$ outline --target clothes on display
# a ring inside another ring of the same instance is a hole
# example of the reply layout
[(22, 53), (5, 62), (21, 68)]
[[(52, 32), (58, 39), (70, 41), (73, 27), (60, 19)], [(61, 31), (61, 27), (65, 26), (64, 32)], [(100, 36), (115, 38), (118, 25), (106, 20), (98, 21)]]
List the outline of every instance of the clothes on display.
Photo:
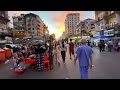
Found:
[(43, 66), (44, 56), (45, 51), (41, 46), (39, 49), (38, 47), (35, 51), (36, 57), (36, 68), (38, 71), (42, 71), (43, 70)]
[(43, 60), (44, 54), (36, 54), (36, 67), (38, 71), (42, 71), (43, 69)]

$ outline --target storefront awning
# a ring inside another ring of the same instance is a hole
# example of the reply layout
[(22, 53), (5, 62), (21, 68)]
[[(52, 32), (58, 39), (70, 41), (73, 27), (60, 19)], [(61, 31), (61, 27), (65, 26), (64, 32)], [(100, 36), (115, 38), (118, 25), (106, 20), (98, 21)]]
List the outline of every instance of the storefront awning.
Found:
[(108, 38), (110, 37), (103, 35), (99, 35), (101, 36), (97, 36), (96, 38)]

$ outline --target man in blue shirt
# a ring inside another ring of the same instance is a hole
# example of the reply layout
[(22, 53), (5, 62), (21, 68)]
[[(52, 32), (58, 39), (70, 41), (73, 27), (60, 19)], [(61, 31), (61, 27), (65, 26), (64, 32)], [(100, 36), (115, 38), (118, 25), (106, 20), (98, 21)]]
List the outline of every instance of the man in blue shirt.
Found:
[(93, 52), (91, 47), (87, 45), (87, 41), (84, 39), (82, 39), (81, 42), (82, 46), (79, 47), (76, 52), (75, 63), (78, 58), (79, 60), (80, 71), (81, 79), (88, 79), (88, 73), (89, 65), (91, 69), (92, 67), (92, 56)]

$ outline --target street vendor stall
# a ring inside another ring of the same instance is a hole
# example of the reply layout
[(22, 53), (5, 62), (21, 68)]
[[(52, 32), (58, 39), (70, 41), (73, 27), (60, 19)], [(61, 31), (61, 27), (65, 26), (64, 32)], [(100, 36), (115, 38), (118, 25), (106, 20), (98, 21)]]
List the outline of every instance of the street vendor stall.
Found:
[(1, 49), (0, 50), (0, 62), (4, 61), (5, 59), (5, 50)]
[(12, 56), (12, 52), (11, 49), (8, 48), (4, 48), (5, 52), (5, 56), (6, 58), (10, 58)]

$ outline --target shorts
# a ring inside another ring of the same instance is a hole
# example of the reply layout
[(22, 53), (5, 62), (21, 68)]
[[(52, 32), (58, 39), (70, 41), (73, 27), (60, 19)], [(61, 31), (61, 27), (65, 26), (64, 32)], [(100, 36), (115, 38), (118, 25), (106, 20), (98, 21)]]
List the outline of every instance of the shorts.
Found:
[(69, 51), (71, 52), (69, 53), (74, 55), (74, 51)]

